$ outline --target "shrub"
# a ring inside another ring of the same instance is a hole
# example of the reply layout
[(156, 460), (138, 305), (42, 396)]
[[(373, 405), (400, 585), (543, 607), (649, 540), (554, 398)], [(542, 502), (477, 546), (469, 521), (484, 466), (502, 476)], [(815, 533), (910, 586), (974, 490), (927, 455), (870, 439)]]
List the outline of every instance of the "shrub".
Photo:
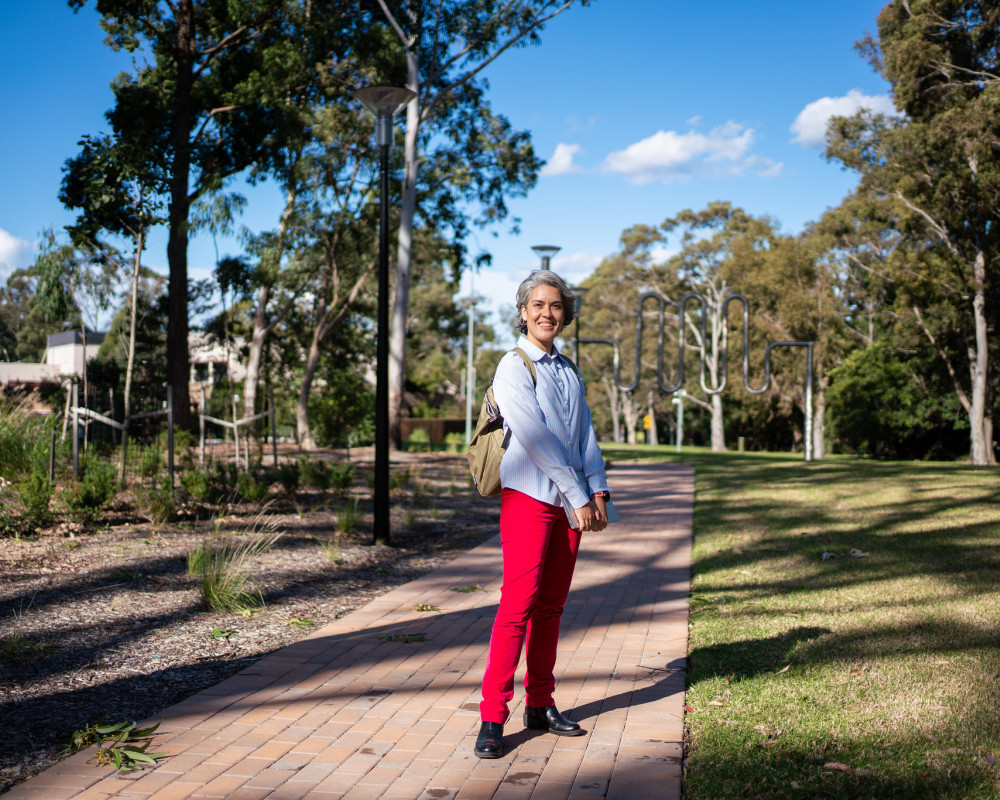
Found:
[(262, 503), (270, 497), (269, 484), (260, 480), (253, 474), (248, 472), (244, 472), (239, 474), (236, 488), (238, 493), (244, 500), (254, 503)]
[(331, 474), (329, 466), (325, 461), (313, 461), (302, 455), (299, 460), (299, 470), (302, 480), (310, 487), (321, 490), (326, 490), (330, 488), (331, 484)]
[(466, 447), (464, 434), (452, 432), (445, 435), (445, 442), (448, 452), (459, 453), (465, 452)]
[(26, 480), (18, 485), (18, 491), (19, 499), (24, 510), (25, 519), (29, 526), (33, 529), (45, 526), (51, 521), (51, 515), (49, 509), (51, 500), (55, 487), (54, 483), (49, 480), (47, 470), (35, 468)]
[(176, 511), (176, 501), (174, 489), (168, 476), (163, 476), (158, 485), (151, 488), (141, 487), (136, 491), (137, 502), (141, 512), (155, 528), (174, 519)]
[(431, 449), (430, 437), (428, 432), (422, 428), (417, 428), (411, 434), (407, 444), (406, 449), (411, 452), (429, 452)]
[(301, 475), (300, 468), (298, 464), (285, 463), (280, 465), (277, 472), (277, 478), (283, 489), (288, 494), (293, 494), (298, 488), (300, 483)]
[(85, 524), (94, 524), (101, 510), (114, 496), (117, 490), (117, 475), (115, 467), (111, 462), (96, 458), (87, 459), (82, 479), (65, 491), (63, 498), (72, 517)]
[(207, 502), (212, 495), (212, 487), (211, 476), (207, 471), (195, 469), (191, 469), (181, 472), (179, 479), (181, 484), (185, 491), (194, 499), (200, 502)]
[(355, 465), (349, 461), (342, 462), (334, 462), (330, 464), (330, 483), (331, 487), (339, 491), (345, 491), (354, 485), (356, 474)]
[(162, 449), (157, 445), (153, 444), (139, 449), (138, 467), (138, 471), (141, 476), (147, 478), (154, 478), (161, 472), (164, 462)]

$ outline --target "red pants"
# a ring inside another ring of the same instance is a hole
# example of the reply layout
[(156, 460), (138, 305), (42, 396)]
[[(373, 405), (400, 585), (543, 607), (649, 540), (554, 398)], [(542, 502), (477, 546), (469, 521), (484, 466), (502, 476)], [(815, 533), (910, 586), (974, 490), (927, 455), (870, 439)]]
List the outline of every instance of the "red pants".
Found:
[(538, 501), (519, 491), (502, 489), (500, 528), (503, 559), (503, 580), (500, 604), (493, 626), (482, 690), (481, 717), (483, 721), (505, 723), (509, 716), (508, 704), (513, 696), (514, 677), (526, 638), (526, 706), (543, 707), (553, 704), (554, 677), (553, 673), (561, 617), (570, 586), (580, 542), (580, 532), (569, 528), (564, 509)]

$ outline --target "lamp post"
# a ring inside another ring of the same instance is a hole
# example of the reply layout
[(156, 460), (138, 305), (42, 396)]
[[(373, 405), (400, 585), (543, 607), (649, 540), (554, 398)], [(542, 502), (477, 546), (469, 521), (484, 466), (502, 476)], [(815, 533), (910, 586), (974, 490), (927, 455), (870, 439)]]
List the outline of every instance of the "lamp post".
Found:
[(467, 447), (471, 442), (473, 427), (472, 415), (473, 411), (473, 396), (475, 389), (474, 350), (474, 312), (476, 301), (474, 283), (475, 267), (470, 273), (470, 295), (468, 303), (468, 333), (466, 379), (466, 418), (465, 443)]
[(687, 394), (684, 389), (680, 389), (672, 399), (671, 403), (677, 405), (676, 440), (676, 452), (682, 452), (683, 427), (684, 411), (684, 398)]
[(389, 286), (388, 260), (389, 234), (388, 184), (389, 150), (393, 141), (393, 118), (416, 94), (408, 89), (385, 86), (372, 86), (357, 90), (354, 95), (376, 118), (376, 142), (380, 149), (380, 224), (377, 325), (375, 428), (375, 457), (373, 497), (373, 536), (375, 544), (390, 544), (389, 467), (388, 362), (389, 316), (388, 300)]
[(571, 287), (576, 299), (576, 306), (574, 315), (575, 323), (574, 359), (579, 367), (580, 361), (580, 313), (584, 298), (589, 289), (585, 287)]
[(531, 248), (541, 259), (541, 269), (550, 270), (550, 262), (552, 257), (561, 250), (561, 247), (550, 245), (538, 245)]

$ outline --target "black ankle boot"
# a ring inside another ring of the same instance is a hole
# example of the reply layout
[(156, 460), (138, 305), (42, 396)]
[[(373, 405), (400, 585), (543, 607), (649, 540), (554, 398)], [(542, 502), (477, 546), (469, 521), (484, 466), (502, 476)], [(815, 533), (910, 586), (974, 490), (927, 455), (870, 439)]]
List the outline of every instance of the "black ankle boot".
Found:
[(503, 724), (483, 721), (475, 744), (474, 753), (477, 757), (494, 759), (499, 758), (503, 755), (502, 737), (503, 733)]
[(558, 710), (554, 704), (541, 708), (525, 707), (523, 718), (524, 726), (530, 729), (546, 730), (557, 735), (568, 736), (577, 736), (582, 735), (586, 732), (575, 722), (564, 717)]

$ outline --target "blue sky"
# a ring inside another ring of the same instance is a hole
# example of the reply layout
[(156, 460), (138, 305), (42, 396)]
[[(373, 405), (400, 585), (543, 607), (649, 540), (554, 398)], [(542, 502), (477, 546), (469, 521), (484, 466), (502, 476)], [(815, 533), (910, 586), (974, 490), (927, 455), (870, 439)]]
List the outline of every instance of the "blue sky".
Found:
[[(539, 46), (509, 51), (487, 70), (492, 108), (532, 134), (536, 152), (549, 163), (529, 197), (510, 200), (511, 213), (521, 218), (521, 235), (510, 235), (507, 225), (477, 233), (471, 249), (484, 248), (493, 253), (493, 266), (476, 276), (476, 288), (500, 319), (508, 319), (517, 282), (539, 262), (530, 247), (550, 243), (563, 248), (551, 265), (573, 283), (582, 280), (616, 247), (622, 230), (637, 223), (657, 224), (685, 208), (698, 209), (715, 200), (727, 200), (754, 214), (776, 217), (784, 232), (796, 233), (851, 191), (856, 179), (822, 157), (822, 130), (830, 113), (850, 113), (861, 104), (889, 111), (888, 86), (853, 50), (853, 43), (873, 28), (883, 0), (841, 0), (836, 4), (781, 0), (685, 3), (672, 0), (597, 0), (590, 8), (569, 10), (548, 24)], [(62, 164), (76, 152), (79, 136), (107, 129), (102, 116), (113, 100), (108, 84), (118, 72), (131, 68), (131, 58), (105, 48), (92, 3), (75, 15), (63, 0), (35, 0), (30, 3), (5, 2), (0, 21), (0, 95), (4, 115), (0, 145), (0, 281), (11, 269), (30, 263), (42, 229), (65, 226), (72, 217), (57, 201)], [(268, 185), (251, 193), (243, 224), (256, 229), (273, 228), (280, 209), (276, 188)], [(194, 240), (189, 258), (193, 277), (207, 277), (216, 257), (210, 236)], [(154, 268), (166, 272), (165, 235), (154, 237), (145, 261)], [(238, 252), (236, 241), (221, 241), (222, 253)]]

